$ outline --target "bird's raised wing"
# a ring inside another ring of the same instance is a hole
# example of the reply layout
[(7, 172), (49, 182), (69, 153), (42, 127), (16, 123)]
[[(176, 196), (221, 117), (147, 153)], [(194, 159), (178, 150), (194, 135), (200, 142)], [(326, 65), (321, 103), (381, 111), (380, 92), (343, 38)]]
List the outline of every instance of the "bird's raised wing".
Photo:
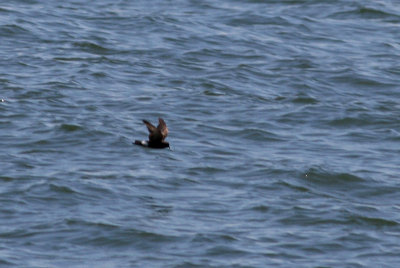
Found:
[(147, 127), (150, 134), (156, 131), (156, 127), (149, 122), (150, 121), (144, 120), (143, 121), (143, 122), (146, 126)]
[(149, 132), (149, 141), (158, 143), (162, 141), (162, 135), (158, 128), (157, 128), (149, 122), (147, 120), (143, 120), (143, 121), (147, 127)]
[(162, 142), (167, 136), (169, 131), (168, 130), (167, 126), (165, 122), (162, 118), (159, 118), (159, 123), (157, 127), (158, 131), (159, 130), (162, 137)]

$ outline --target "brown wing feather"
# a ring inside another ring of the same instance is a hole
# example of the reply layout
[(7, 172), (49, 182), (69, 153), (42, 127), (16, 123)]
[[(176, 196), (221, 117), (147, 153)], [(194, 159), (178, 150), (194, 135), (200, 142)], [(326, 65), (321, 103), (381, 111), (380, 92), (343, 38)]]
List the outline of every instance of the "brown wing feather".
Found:
[(157, 128), (148, 121), (147, 120), (143, 120), (143, 122), (146, 126), (148, 129), (149, 133), (151, 133), (155, 131), (156, 129)]
[(149, 140), (153, 142), (158, 142), (162, 140), (162, 136), (160, 132), (156, 127), (146, 120), (143, 120), (144, 123), (148, 129), (149, 133)]
[(159, 130), (162, 137), (162, 142), (167, 136), (169, 131), (168, 130), (167, 126), (165, 122), (162, 118), (159, 118), (159, 125), (157, 127), (158, 131)]

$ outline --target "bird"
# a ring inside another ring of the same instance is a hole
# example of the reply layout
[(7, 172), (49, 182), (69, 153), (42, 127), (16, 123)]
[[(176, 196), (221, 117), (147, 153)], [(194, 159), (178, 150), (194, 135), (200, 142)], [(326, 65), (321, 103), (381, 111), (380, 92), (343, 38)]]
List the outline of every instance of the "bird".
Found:
[(165, 122), (162, 118), (159, 118), (159, 123), (157, 127), (156, 127), (146, 120), (142, 120), (143, 122), (146, 126), (149, 132), (149, 139), (148, 141), (140, 140), (135, 140), (134, 144), (137, 145), (152, 148), (162, 149), (163, 148), (170, 147), (168, 142), (165, 141), (165, 137), (166, 138), (168, 134), (168, 130), (167, 126)]

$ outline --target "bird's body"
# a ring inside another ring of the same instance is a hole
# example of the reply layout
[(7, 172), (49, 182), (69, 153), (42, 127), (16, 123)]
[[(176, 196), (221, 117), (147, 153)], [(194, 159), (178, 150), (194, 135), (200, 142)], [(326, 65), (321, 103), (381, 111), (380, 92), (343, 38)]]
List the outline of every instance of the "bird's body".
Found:
[(149, 140), (147, 141), (135, 140), (134, 144), (137, 145), (146, 147), (155, 148), (159, 149), (169, 147), (169, 143), (165, 141), (166, 136), (167, 137), (168, 133), (168, 129), (165, 122), (162, 118), (159, 118), (159, 123), (157, 127), (156, 127), (146, 120), (143, 120), (144, 125), (145, 124), (148, 129), (149, 133)]

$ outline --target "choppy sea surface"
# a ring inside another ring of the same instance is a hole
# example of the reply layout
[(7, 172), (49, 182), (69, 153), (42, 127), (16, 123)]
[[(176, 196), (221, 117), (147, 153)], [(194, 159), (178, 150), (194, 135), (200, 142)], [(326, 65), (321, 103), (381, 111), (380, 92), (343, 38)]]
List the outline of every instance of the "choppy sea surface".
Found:
[[(0, 267), (399, 267), (400, 256), (400, 3), (396, 1), (348, 0), (286, 0), (280, 1), (242, 0), (201, 1), (179, 0), (130, 1), (126, 0), (72, 1), (2, 0), (0, 7)], [(154, 150), (132, 145), (134, 139), (145, 139), (148, 134), (142, 118), (157, 124), (158, 117), (164, 118), (168, 126), (171, 149)]]

